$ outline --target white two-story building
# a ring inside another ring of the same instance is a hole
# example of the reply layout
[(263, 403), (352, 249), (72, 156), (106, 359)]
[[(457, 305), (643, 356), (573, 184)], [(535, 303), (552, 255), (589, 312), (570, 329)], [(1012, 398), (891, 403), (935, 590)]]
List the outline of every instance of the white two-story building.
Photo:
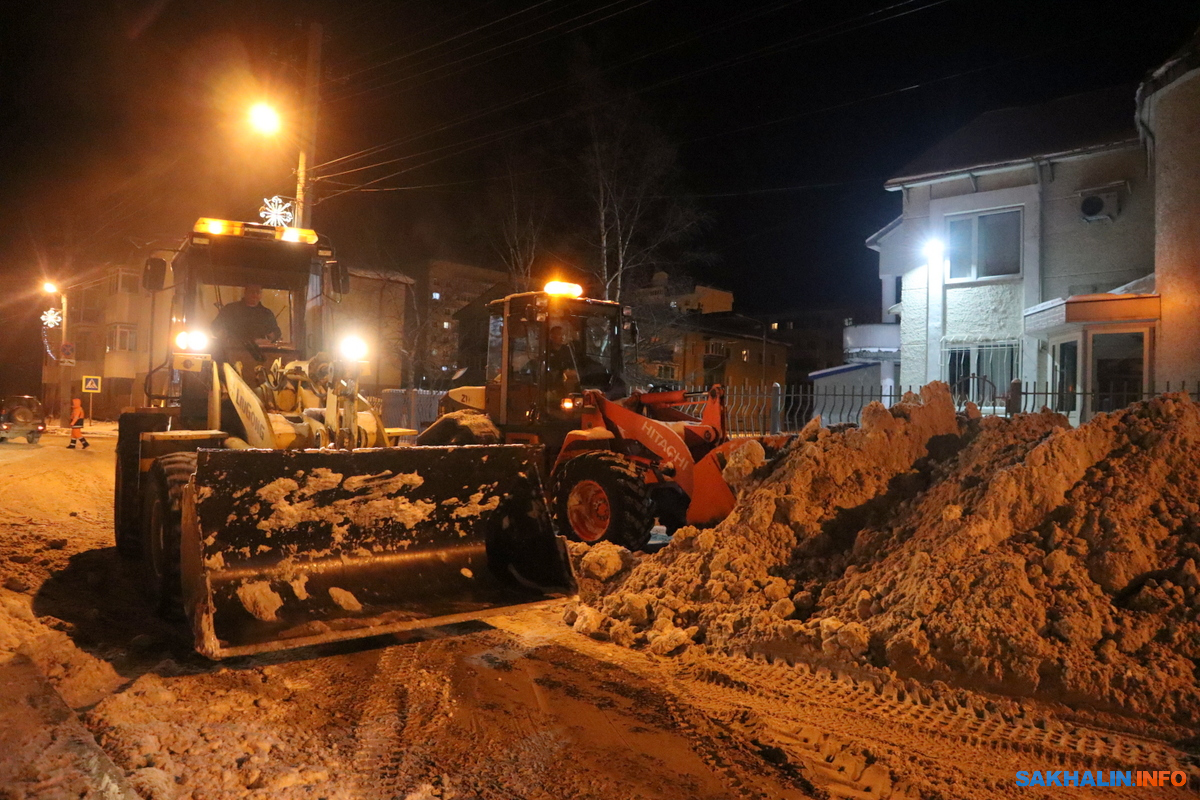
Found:
[(903, 195), (903, 214), (866, 242), (879, 252), (885, 311), (898, 316), (899, 385), (905, 387), (946, 380), (960, 397), (998, 408), (1006, 403), (1014, 380), (1024, 383), (1025, 409), (1048, 405), (1078, 420), (1167, 388), (1200, 388), (1200, 184), (1200, 149), (1195, 146), (1200, 117), (1200, 64), (1194, 43), (1139, 86), (1128, 85), (1072, 96), (1035, 106), (1005, 109), (984, 114), (919, 156), (884, 185)]

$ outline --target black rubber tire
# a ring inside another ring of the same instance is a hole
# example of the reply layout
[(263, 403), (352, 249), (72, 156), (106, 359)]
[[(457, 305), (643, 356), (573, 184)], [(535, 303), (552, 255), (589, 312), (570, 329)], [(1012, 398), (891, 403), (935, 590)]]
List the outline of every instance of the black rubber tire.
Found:
[(17, 405), (12, 408), (9, 413), (10, 420), (17, 423), (26, 424), (30, 423), (34, 421), (34, 414), (32, 410), (25, 406), (21, 405)]
[(183, 489), (195, 471), (197, 454), (193, 452), (181, 452), (166, 455), (156, 459), (145, 479), (143, 496), (143, 548), (141, 568), (143, 591), (156, 609), (165, 615), (175, 617), (182, 613), (182, 592), (180, 559), (181, 545), (181, 509)]
[(416, 442), (418, 446), (434, 446), (484, 444), (496, 444), (502, 441), (500, 431), (486, 415), (474, 410), (459, 410), (444, 415), (418, 435)]
[(139, 492), (141, 443), (140, 439), (141, 433), (165, 430), (169, 419), (165, 414), (134, 412), (126, 412), (119, 417), (115, 464), (114, 499), (114, 527), (117, 550), (121, 556), (132, 559), (140, 558), (143, 550), (142, 533), (142, 513), (144, 504)]
[[(641, 550), (651, 538), (653, 515), (648, 490), (641, 469), (627, 457), (611, 451), (592, 451), (570, 458), (551, 477), (550, 492), (554, 518), (560, 533), (574, 540), (594, 544), (600, 541), (608, 541), (631, 550)], [(568, 512), (568, 501), (572, 491), (583, 481), (592, 481), (602, 489), (607, 498), (609, 517), (607, 527), (601, 536), (589, 538), (575, 530)]]
[(25, 437), (27, 442), (32, 445), (38, 443), (42, 434), (30, 434)]

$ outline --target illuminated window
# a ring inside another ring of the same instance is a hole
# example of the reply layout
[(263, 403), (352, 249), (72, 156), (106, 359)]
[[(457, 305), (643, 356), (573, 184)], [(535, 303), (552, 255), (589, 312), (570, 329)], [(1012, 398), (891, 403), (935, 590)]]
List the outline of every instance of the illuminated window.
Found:
[(441, 326), (445, 329), (450, 329), (451, 327), (451, 322), (449, 321), (444, 321)]
[(440, 300), (441, 298), (441, 293), (437, 291), (433, 291), (430, 297), (434, 300)]
[(743, 349), (741, 352), (741, 359), (744, 363), (749, 361), (749, 353), (748, 349)]
[(946, 257), (949, 264), (949, 280), (967, 280), (1021, 274), (1022, 217), (1020, 208), (948, 219), (947, 224), (947, 246)]
[(770, 329), (773, 330), (778, 330), (779, 328), (779, 323), (777, 322), (772, 322), (770, 325)]
[(107, 327), (107, 352), (131, 352), (137, 350), (137, 333), (136, 326), (125, 324), (114, 324)]

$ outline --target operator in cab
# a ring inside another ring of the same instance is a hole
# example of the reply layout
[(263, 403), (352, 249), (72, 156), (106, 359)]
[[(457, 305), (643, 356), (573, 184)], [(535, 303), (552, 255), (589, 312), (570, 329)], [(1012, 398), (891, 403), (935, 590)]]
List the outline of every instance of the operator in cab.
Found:
[(227, 362), (242, 364), (242, 377), (254, 388), (259, 382), (255, 369), (264, 364), (264, 358), (259, 346), (279, 341), (282, 334), (273, 312), (261, 304), (262, 286), (254, 284), (244, 286), (243, 299), (223, 305), (212, 325), (213, 332), (221, 341)]

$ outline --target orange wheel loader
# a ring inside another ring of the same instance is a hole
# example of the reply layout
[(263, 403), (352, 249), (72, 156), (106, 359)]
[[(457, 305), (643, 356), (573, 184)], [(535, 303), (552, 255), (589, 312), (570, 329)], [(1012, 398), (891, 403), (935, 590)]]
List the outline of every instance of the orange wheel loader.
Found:
[(622, 332), (637, 333), (629, 314), (617, 303), (585, 298), (579, 285), (551, 282), (544, 291), (514, 294), (490, 304), (486, 385), (451, 389), (441, 401), (442, 416), (418, 437), (418, 445), (518, 443), (544, 447), (549, 503), (559, 533), (582, 542), (610, 541), (635, 550), (646, 546), (656, 520), (670, 532), (685, 524), (706, 525), (721, 521), (732, 509), (735, 497), (721, 475), (728, 456), (750, 440), (728, 438), (721, 386), (699, 395), (682, 392), (628, 393), (623, 380)]

